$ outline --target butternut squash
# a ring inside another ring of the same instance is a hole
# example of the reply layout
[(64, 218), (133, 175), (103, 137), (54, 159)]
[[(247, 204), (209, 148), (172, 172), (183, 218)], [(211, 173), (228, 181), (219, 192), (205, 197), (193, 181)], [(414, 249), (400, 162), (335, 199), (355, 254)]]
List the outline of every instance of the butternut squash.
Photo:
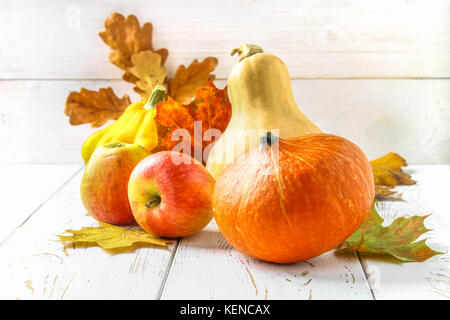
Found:
[(238, 48), (234, 49), (231, 54), (238, 53), (239, 63), (232, 68), (228, 80), (228, 90), (232, 107), (232, 116), (227, 128), (211, 150), (208, 157), (207, 168), (216, 179), (228, 165), (233, 162), (238, 155), (258, 145), (259, 139), (262, 132), (272, 131), (281, 138), (289, 138), (311, 133), (321, 133), (320, 129), (303, 114), (296, 105), (290, 82), (290, 77), (286, 66), (279, 58), (272, 54), (266, 53), (258, 45), (244, 44)]

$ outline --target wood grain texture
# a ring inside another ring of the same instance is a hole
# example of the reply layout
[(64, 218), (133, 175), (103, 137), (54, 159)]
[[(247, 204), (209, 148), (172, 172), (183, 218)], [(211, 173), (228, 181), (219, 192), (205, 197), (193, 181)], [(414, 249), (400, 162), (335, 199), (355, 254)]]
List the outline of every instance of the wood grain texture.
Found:
[[(120, 97), (125, 93), (137, 101), (131, 85), (119, 80), (123, 72), (108, 62), (109, 49), (98, 36), (105, 18), (113, 11), (136, 15), (141, 22), (151, 21), (154, 26), (154, 48), (169, 48), (168, 71), (172, 76), (178, 65), (213, 55), (219, 59), (216, 84), (222, 88), (236, 58), (229, 56), (229, 50), (243, 42), (256, 43), (283, 59), (289, 69), (296, 101), (303, 112), (324, 131), (346, 137), (359, 145), (371, 159), (390, 151), (398, 152), (411, 163), (450, 163), (450, 79), (450, 0), (312, 1), (229, 0), (225, 2), (200, 0), (144, 1), (50, 1), (0, 0), (0, 176), (0, 193), (9, 195), (2, 202), (2, 222), (0, 226), (0, 299), (128, 299), (180, 298), (287, 299), (322, 299), (326, 298), (375, 299), (450, 299), (450, 258), (448, 253), (425, 262), (400, 264), (391, 259), (361, 256), (362, 266), (355, 255), (330, 252), (308, 262), (284, 266), (265, 263), (247, 257), (230, 248), (213, 223), (201, 232), (168, 249), (142, 248), (114, 256), (97, 247), (63, 247), (54, 236), (66, 229), (96, 224), (93, 219), (86, 216), (79, 197), (80, 173), (73, 177), (82, 164), (80, 151), (83, 141), (94, 130), (87, 125), (72, 127), (63, 113), (65, 100), (69, 92), (83, 87), (94, 89), (111, 86)], [(430, 241), (432, 248), (448, 252), (450, 246), (447, 196), (450, 166), (411, 166), (410, 171), (419, 182), (417, 186), (401, 188), (405, 201), (380, 202), (380, 212), (388, 222), (400, 215), (436, 213), (426, 220), (426, 226), (435, 228)], [(31, 214), (31, 218), (8, 237)], [(389, 78), (428, 78), (419, 80)]]
[(398, 188), (402, 195), (403, 201), (390, 202), (386, 201), (379, 202), (379, 213), (385, 220), (384, 225), (388, 225), (399, 216), (426, 215), (432, 213), (425, 221), (425, 226), (433, 230), (418, 239), (430, 239), (426, 242), (435, 250), (446, 253), (434, 257), (422, 263), (400, 263), (394, 259), (362, 255), (362, 261), (372, 289), (376, 299), (450, 299), (450, 218), (448, 200), (448, 182), (450, 178), (450, 165), (437, 166), (411, 166), (408, 170), (414, 179), (418, 181), (417, 185)]
[[(380, 156), (390, 151), (398, 152), (411, 163), (450, 163), (450, 80), (431, 80), (393, 79), (363, 80), (349, 79), (347, 80), (293, 80), (292, 85), (297, 103), (302, 111), (325, 132), (336, 134), (349, 139), (359, 145), (370, 159)], [(82, 143), (94, 130), (89, 125), (71, 126), (63, 112), (66, 97), (71, 90), (78, 90), (82, 87), (93, 89), (110, 86), (121, 96), (126, 93), (132, 97), (132, 101), (138, 101), (138, 96), (133, 93), (131, 85), (122, 81), (103, 81), (88, 80), (84, 81), (0, 81), (0, 163), (82, 163), (80, 152)], [(224, 87), (227, 82), (220, 80), (215, 82), (219, 88)]]
[(273, 2), (269, 0), (251, 1), (234, 0), (225, 2), (201, 0), (187, 1), (111, 1), (55, 1), (48, 0), (36, 2), (0, 0), (0, 34), (2, 41), (0, 52), (0, 79), (120, 79), (121, 71), (106, 61), (110, 50), (97, 35), (102, 30), (104, 20), (113, 10), (125, 14), (135, 14), (141, 22), (151, 21), (154, 26), (154, 48), (166, 48), (170, 51), (167, 65), (169, 74), (173, 74), (179, 64), (188, 64), (194, 59), (214, 55), (220, 62), (215, 75), (224, 80), (237, 59), (229, 56), (230, 50), (244, 42), (257, 43), (268, 51), (278, 55), (285, 61), (293, 78), (339, 78), (446, 77), (450, 77), (450, 23), (450, 2), (446, 0), (419, 0), (345, 1), (341, 0), (304, 2), (285, 0)]
[(70, 180), (76, 172), (81, 170), (81, 165), (55, 165), (49, 166), (45, 165), (33, 164), (24, 165), (18, 164), (0, 164), (0, 193), (2, 196), (0, 216), (2, 221), (0, 225), (0, 243), (2, 243), (10, 233), (30, 216), (52, 196), (62, 185)]
[(406, 158), (409, 163), (450, 163), (450, 80), (389, 80), (317, 80), (305, 81), (297, 80), (292, 82), (297, 104), (304, 113), (325, 132), (339, 135), (352, 141), (362, 148), (369, 159), (379, 157), (391, 151), (399, 153)]
[(67, 118), (64, 114), (64, 107), (66, 99), (70, 91), (79, 91), (82, 86), (91, 89), (98, 89), (102, 87), (112, 86), (120, 97), (125, 93), (133, 94), (132, 86), (122, 81), (7, 81), (1, 81), (0, 86), (0, 98), (2, 102), (0, 106), (0, 163), (16, 163), (20, 162), (35, 163), (83, 163), (81, 157), (81, 146), (86, 138), (95, 131), (89, 125), (71, 126)]
[(172, 256), (173, 244), (167, 249), (158, 249), (151, 247), (136, 248), (130, 251), (115, 255), (107, 252), (100, 248), (87, 246), (65, 246), (57, 240), (56, 235), (67, 229), (78, 229), (84, 226), (92, 226), (98, 224), (93, 218), (87, 216), (80, 199), (79, 190), (82, 175), (81, 172), (51, 199), (42, 206), (24, 225), (17, 229), (11, 237), (0, 246), (0, 299), (153, 299), (157, 298)]
[[(164, 299), (178, 298), (197, 299), (372, 299), (372, 292), (376, 299), (449, 299), (450, 287), (449, 253), (435, 257), (424, 263), (399, 263), (392, 259), (362, 255), (363, 267), (354, 254), (339, 252), (330, 252), (303, 263), (280, 265), (259, 261), (245, 256), (230, 247), (220, 234), (213, 221), (206, 229), (195, 235), (182, 240), (177, 247), (173, 245), (167, 250), (151, 248), (142, 248), (114, 255), (96, 247), (80, 246), (64, 246), (55, 240), (55, 235), (69, 228), (77, 228), (97, 224), (92, 218), (86, 216), (79, 197), (80, 172), (39, 208), (24, 225), (17, 229), (9, 239), (0, 245), (0, 299), (152, 299), (160, 297)], [(388, 225), (396, 216), (434, 213), (426, 222), (426, 226), (434, 229), (427, 237), (433, 249), (447, 252), (450, 247), (448, 206), (446, 196), (446, 184), (450, 177), (450, 165), (410, 166), (408, 170), (418, 182), (417, 186), (399, 188), (405, 201), (389, 202), (380, 202), (380, 212)], [(59, 165), (40, 165), (42, 172), (58, 172)], [(40, 174), (36, 169), (28, 173), (36, 181)], [(23, 173), (32, 166), (21, 165)]]
[(219, 232), (213, 221), (206, 229), (195, 235), (181, 240), (174, 258), (166, 284), (161, 299), (168, 299), (306, 299), (372, 299), (371, 292), (360, 264), (355, 254), (329, 252), (311, 260), (301, 263), (282, 265), (260, 261), (243, 255), (231, 247)]
[(214, 222), (198, 234), (181, 241), (175, 256), (162, 297), (168, 299), (225, 299), (229, 298), (240, 299), (355, 299), (360, 298), (369, 299), (373, 296), (366, 292), (366, 278), (375, 299), (450, 299), (450, 270), (449, 265), (450, 225), (446, 187), (450, 178), (450, 165), (420, 166), (410, 166), (408, 172), (418, 181), (417, 185), (398, 188), (403, 197), (402, 201), (389, 202), (385, 201), (379, 202), (379, 212), (385, 219), (384, 225), (388, 225), (399, 216), (421, 215), (433, 213), (424, 224), (433, 231), (420, 237), (429, 239), (428, 244), (434, 249), (445, 253), (422, 263), (401, 263), (392, 258), (361, 254), (365, 276), (360, 274), (359, 265), (354, 255), (341, 253), (327, 253), (305, 263), (286, 265), (271, 264), (249, 258), (232, 249), (218, 232)]

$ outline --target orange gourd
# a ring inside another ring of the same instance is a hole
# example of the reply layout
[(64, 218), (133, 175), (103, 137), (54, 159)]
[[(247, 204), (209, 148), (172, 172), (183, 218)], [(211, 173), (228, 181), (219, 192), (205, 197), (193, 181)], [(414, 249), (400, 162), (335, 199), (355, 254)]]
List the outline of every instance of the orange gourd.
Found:
[(374, 203), (374, 183), (371, 167), (365, 155), (355, 144), (341, 137), (325, 134), (310, 134), (295, 138), (279, 139), (270, 134), (263, 136), (259, 145), (248, 152), (240, 155), (234, 163), (228, 166), (216, 182), (213, 197), (213, 214), (220, 230), (228, 242), (236, 249), (255, 258), (278, 263), (288, 263), (307, 260), (334, 248), (345, 240), (360, 226)]

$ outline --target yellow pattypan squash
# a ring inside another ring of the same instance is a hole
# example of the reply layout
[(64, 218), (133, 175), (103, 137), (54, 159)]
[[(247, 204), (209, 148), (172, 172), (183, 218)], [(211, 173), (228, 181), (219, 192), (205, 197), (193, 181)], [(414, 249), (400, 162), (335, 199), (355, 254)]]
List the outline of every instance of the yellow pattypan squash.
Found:
[(163, 101), (166, 93), (166, 88), (162, 85), (157, 85), (154, 89), (148, 102), (143, 101), (132, 104), (126, 108), (117, 121), (98, 131), (89, 136), (82, 146), (82, 158), (86, 164), (96, 148), (107, 143), (117, 142), (121, 142), (139, 145), (150, 151), (157, 146), (157, 129), (154, 119), (156, 112), (156, 105)]

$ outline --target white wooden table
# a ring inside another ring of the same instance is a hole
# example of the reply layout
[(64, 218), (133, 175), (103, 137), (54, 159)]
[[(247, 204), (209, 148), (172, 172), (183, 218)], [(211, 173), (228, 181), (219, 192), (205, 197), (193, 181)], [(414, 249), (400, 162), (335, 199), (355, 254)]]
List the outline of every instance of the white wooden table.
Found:
[[(65, 246), (57, 241), (56, 235), (69, 228), (96, 225), (96, 221), (87, 215), (80, 201), (79, 190), (82, 167), (77, 165), (0, 165), (0, 193), (9, 195), (2, 199), (1, 210), (7, 213), (7, 223), (2, 223), (0, 230), (0, 298), (15, 299), (260, 299), (450, 299), (450, 255), (446, 254), (434, 257), (423, 263), (400, 263), (393, 259), (332, 251), (302, 263), (280, 265), (259, 261), (248, 257), (231, 248), (218, 231), (214, 222), (197, 234), (173, 243), (168, 249), (149, 247), (135, 248), (127, 252), (113, 255), (97, 247), (79, 247)], [(450, 216), (447, 184), (450, 179), (450, 166), (436, 165), (412, 166), (409, 170), (418, 182), (416, 186), (399, 188), (403, 194), (404, 201), (380, 202), (380, 212), (389, 224), (396, 216), (434, 213), (426, 221), (426, 226), (435, 229), (428, 235), (430, 247), (447, 252), (450, 246)]]
[(398, 152), (412, 164), (408, 170), (418, 182), (416, 186), (400, 188), (404, 201), (380, 202), (380, 212), (389, 224), (395, 216), (434, 213), (425, 223), (432, 229), (430, 244), (434, 249), (448, 252), (449, 245), (450, 207), (448, 196), (450, 176), (450, 33), (450, 0), (344, 0), (322, 1), (168, 0), (50, 1), (0, 0), (0, 298), (17, 299), (123, 298), (162, 299), (178, 298), (297, 299), (347, 298), (354, 299), (417, 298), (450, 299), (450, 258), (448, 254), (437, 256), (424, 263), (399, 263), (394, 260), (339, 252), (329, 252), (308, 262), (289, 265), (275, 265), (251, 259), (230, 248), (212, 223), (200, 233), (175, 243), (165, 250), (154, 248), (140, 248), (114, 256), (97, 247), (72, 248), (55, 241), (56, 235), (69, 228), (73, 229), (96, 224), (85, 212), (80, 201), (79, 188), (83, 167), (80, 155), (81, 144), (94, 130), (88, 126), (71, 127), (63, 113), (65, 100), (69, 92), (85, 88), (94, 90), (111, 86), (118, 95), (129, 94), (134, 102), (139, 98), (132, 90), (133, 85), (121, 80), (122, 72), (107, 61), (109, 49), (98, 37), (106, 17), (113, 11), (136, 15), (141, 23), (149, 21), (154, 25), (154, 48), (168, 48), (169, 56), (165, 65), (171, 77), (179, 65), (209, 56), (217, 56), (216, 85), (222, 89), (236, 58), (229, 55), (230, 50), (241, 43), (255, 43), (280, 57), (289, 69), (295, 98), (302, 111), (324, 131), (345, 137), (359, 145), (371, 160), (390, 151)]

